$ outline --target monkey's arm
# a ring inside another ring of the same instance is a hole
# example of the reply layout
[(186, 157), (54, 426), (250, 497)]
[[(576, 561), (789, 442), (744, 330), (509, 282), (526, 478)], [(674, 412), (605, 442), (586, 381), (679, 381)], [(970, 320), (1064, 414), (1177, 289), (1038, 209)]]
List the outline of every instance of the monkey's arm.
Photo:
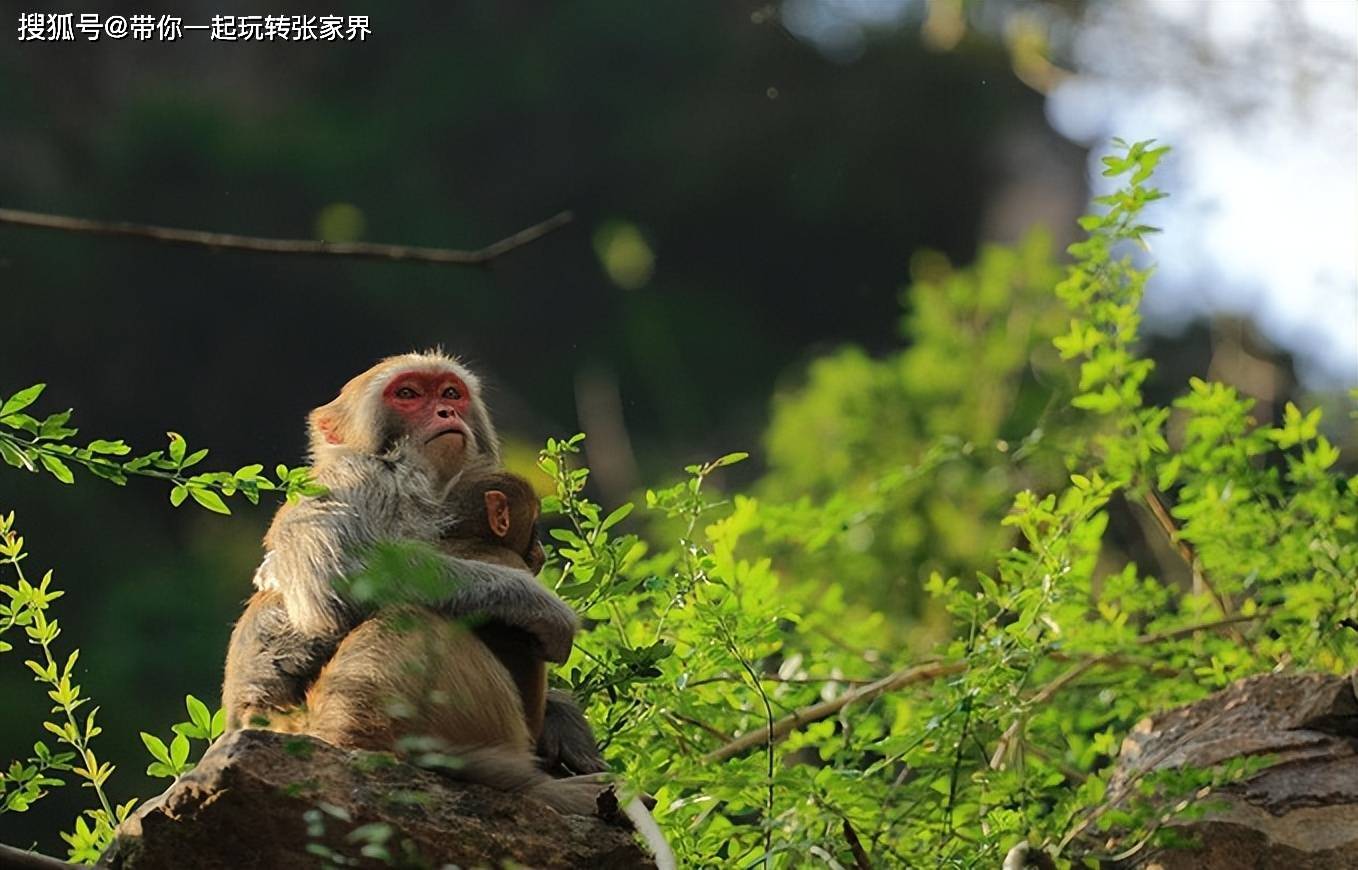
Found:
[(579, 620), (571, 608), (526, 571), (488, 563), (445, 556), (453, 587), (439, 608), (450, 617), (476, 619), (502, 623), (531, 633), (541, 646), (543, 657), (549, 661), (563, 662), (569, 657)]
[(545, 769), (551, 773), (582, 774), (604, 772), (606, 768), (591, 728), (573, 697), (567, 692), (560, 690), (548, 690), (545, 715), (536, 751)]
[[(441, 502), (431, 497), (429, 481), (417, 465), (361, 456), (332, 460), (316, 480), (329, 492), (280, 510), (266, 538), (268, 552), (254, 579), (258, 589), (277, 589), (283, 596), (289, 618), (296, 629), (309, 636), (341, 635), (381, 603), (411, 603), (437, 607), (448, 616), (492, 620), (529, 631), (541, 643), (545, 659), (565, 662), (578, 624), (574, 611), (524, 570), (444, 555), (431, 550), (442, 530)], [(380, 542), (418, 542), (404, 560), (378, 565), (372, 551)], [(367, 572), (380, 588), (366, 597), (357, 593), (353, 580), (375, 566), (380, 569)]]
[[(375, 595), (355, 595), (355, 583), (334, 581), (364, 574), (365, 557), (380, 540), (408, 539), (427, 540), (413, 524), (383, 528), (360, 522), (341, 504), (316, 500), (300, 503), (278, 519), (270, 533), (270, 550), (255, 577), (260, 589), (276, 589), (282, 594), (292, 626), (307, 636), (340, 636), (380, 604), (407, 603), (430, 605), (451, 617), (496, 621), (528, 631), (539, 641), (545, 659), (563, 663), (569, 656), (578, 621), (574, 611), (524, 570), (443, 555), (427, 547), (411, 551), (410, 566), (394, 573), (389, 565), (375, 578), (382, 587)], [(434, 578), (415, 576), (432, 570)]]
[(295, 631), (289, 623), (281, 597), (275, 590), (256, 592), (233, 630), (229, 644), (222, 695), (228, 729), (251, 727), (255, 718), (270, 719), (302, 704), (307, 687), (333, 652), (337, 638), (307, 637)]
[[(562, 663), (569, 657), (578, 622), (575, 612), (524, 570), (426, 552), (436, 560), (437, 575), (432, 582), (418, 582), (413, 576), (380, 577), (382, 589), (375, 595), (355, 596), (353, 583), (333, 581), (362, 574), (365, 567), (362, 557), (345, 555), (330, 524), (320, 523), (309, 534), (290, 541), (302, 518), (296, 510), (274, 537), (277, 542), (256, 574), (256, 585), (261, 589), (278, 589), (286, 603), (288, 615), (296, 629), (307, 636), (328, 637), (344, 633), (378, 604), (420, 604), (435, 607), (450, 617), (500, 622), (530, 632), (541, 646), (544, 659)], [(413, 563), (409, 575), (430, 569)]]

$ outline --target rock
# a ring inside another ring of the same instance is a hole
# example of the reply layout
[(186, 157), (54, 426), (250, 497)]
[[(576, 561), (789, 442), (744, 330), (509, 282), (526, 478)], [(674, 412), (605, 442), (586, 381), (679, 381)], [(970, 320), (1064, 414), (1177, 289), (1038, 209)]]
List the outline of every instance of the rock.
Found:
[[(650, 868), (656, 866), (622, 819), (615, 825), (598, 818), (559, 815), (534, 800), (477, 785), (457, 782), (402, 762), (388, 754), (343, 750), (312, 738), (246, 729), (225, 735), (210, 747), (199, 764), (162, 794), (146, 803), (119, 829), (117, 840), (101, 863), (120, 870), (282, 868), (320, 866), (316, 850), (325, 846), (357, 860), (364, 842), (346, 838), (351, 831), (365, 825), (391, 826), (385, 845), (401, 866), (495, 867), (520, 865), (535, 868)], [(324, 833), (308, 834), (307, 813), (324, 806), (315, 821), (324, 823)], [(360, 866), (386, 866), (377, 860), (363, 859)]]
[(1118, 866), (1167, 870), (1232, 870), (1276, 868), (1291, 870), (1358, 870), (1358, 701), (1350, 678), (1319, 674), (1267, 674), (1243, 680), (1206, 699), (1141, 722), (1124, 741), (1117, 769), (1109, 783), (1109, 795), (1117, 795), (1129, 781), (1147, 772), (1182, 766), (1206, 767), (1235, 758), (1270, 755), (1272, 763), (1244, 781), (1213, 792), (1211, 800), (1225, 800), (1227, 807), (1200, 820), (1174, 824), (1178, 831), (1194, 839), (1201, 847), (1163, 849), (1139, 855)]

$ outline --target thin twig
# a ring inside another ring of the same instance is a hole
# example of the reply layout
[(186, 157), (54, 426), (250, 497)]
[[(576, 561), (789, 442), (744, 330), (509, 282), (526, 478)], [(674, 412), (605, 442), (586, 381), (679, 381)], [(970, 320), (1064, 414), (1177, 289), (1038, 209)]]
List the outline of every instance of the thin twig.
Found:
[[(1123, 800), (1138, 781), (1157, 768), (1159, 764), (1171, 755), (1173, 750), (1205, 731), (1213, 723), (1209, 720), (1198, 724), (1156, 754), (1138, 759), (1138, 768), (1121, 784), (1121, 788), (1104, 797), (1104, 801), (1091, 810), (1078, 822), (1072, 821), (1072, 826), (1057, 844), (1058, 853), (1079, 836), (1100, 817)], [(1264, 618), (1270, 614), (1270, 610), (1262, 610), (1248, 616), (1240, 615), (1140, 637), (1138, 643), (1149, 644), (1202, 630), (1209, 630), (1233, 625), (1240, 622)]]
[[(739, 755), (754, 747), (765, 745), (771, 737), (774, 741), (781, 740), (794, 731), (832, 716), (845, 707), (859, 701), (869, 701), (881, 695), (913, 684), (950, 676), (963, 672), (969, 667), (964, 661), (951, 662), (936, 662), (904, 668), (880, 680), (851, 690), (834, 699), (801, 708), (776, 721), (771, 728), (762, 728), (735, 739), (704, 756), (704, 762), (720, 762)], [(1138, 645), (1148, 645), (1189, 635), (1202, 631), (1212, 631), (1242, 623), (1266, 618), (1272, 611), (1261, 609), (1250, 615), (1240, 614), (1220, 619), (1142, 635), (1131, 641)]]
[[(1096, 666), (1108, 664), (1118, 665), (1126, 662), (1126, 657), (1110, 653), (1084, 659), (1049, 683), (1024, 703), (1029, 708), (1045, 704), (1057, 692)], [(1238, 615), (1206, 623), (1200, 623), (1167, 631), (1138, 636), (1134, 642), (1140, 645), (1148, 645), (1206, 630), (1228, 628), (1233, 631), (1236, 623), (1258, 619), (1268, 614), (1261, 611), (1249, 616)], [(1000, 737), (988, 765), (993, 769), (999, 769), (1009, 749), (1009, 745), (1017, 736), (1025, 716), (1019, 715)], [(1053, 658), (1066, 658), (1054, 654)]]
[[(829, 676), (783, 677), (767, 674), (761, 674), (759, 678), (761, 682), (767, 682), (785, 684), (814, 684), (841, 683), (854, 686), (869, 684), (881, 678), (854, 678)], [(714, 683), (738, 683), (742, 684), (746, 682), (744, 678), (729, 674), (720, 675), (696, 680), (686, 683), (686, 689)]]
[(680, 724), (679, 720), (673, 714), (661, 713), (662, 717), (669, 725), (673, 730), (680, 744), (680, 749), (687, 754), (696, 754), (696, 747), (688, 738)]
[[(1103, 661), (1104, 657), (1099, 656), (1085, 660), (1069, 669), (1038, 691), (1024, 704), (1025, 708), (1045, 704), (1058, 691)], [(1000, 769), (1010, 745), (1018, 735), (1021, 726), (1026, 720), (1026, 714), (1021, 712), (1014, 720), (997, 741), (996, 747), (989, 761), (989, 766), (993, 769)]]
[(830, 717), (848, 705), (860, 701), (869, 701), (883, 694), (913, 684), (953, 675), (963, 671), (968, 667), (964, 661), (913, 666), (898, 671), (880, 680), (846, 692), (834, 699), (802, 708), (776, 721), (772, 725), (746, 734), (704, 756), (704, 761), (708, 763), (724, 761), (757, 746), (765, 745), (770, 741), (780, 740), (799, 728)]
[(953, 832), (953, 818), (964, 751), (965, 744), (968, 737), (971, 717), (973, 709), (973, 696), (969, 694), (963, 698), (963, 719), (955, 749), (953, 762), (949, 776), (947, 803), (945, 809), (946, 833), (950, 836)]
[[(1170, 666), (1152, 659), (1113, 653), (1101, 656), (1101, 664), (1120, 667), (1138, 668), (1154, 675), (1169, 678), (1179, 677), (1184, 673), (1183, 669)], [(1055, 662), (1082, 662), (1085, 658), (1058, 651), (1054, 651), (1047, 654), (1047, 658)]]
[(1209, 631), (1232, 626), (1238, 623), (1253, 621), (1266, 618), (1273, 612), (1269, 609), (1260, 609), (1251, 614), (1238, 614), (1220, 619), (1142, 635), (1136, 638), (1133, 642), (1139, 645), (1149, 645), (1167, 640), (1171, 640), (1196, 633), (1200, 631)]
[(1183, 539), (1180, 530), (1157, 493), (1153, 488), (1147, 488), (1145, 495), (1145, 502), (1151, 513), (1171, 544), (1190, 569), (1195, 584), (1206, 590), (1223, 615), (1228, 615), (1231, 611), (1227, 603), (1201, 569), (1195, 552), (1191, 545)]
[(147, 239), (164, 243), (260, 253), (314, 255), (483, 267), (513, 250), (537, 240), (570, 222), (574, 218), (570, 211), (563, 211), (541, 222), (477, 250), (462, 250), (360, 242), (332, 243), (321, 240), (285, 240), (173, 228), (119, 221), (102, 221), (11, 209), (0, 208), (0, 224), (4, 224), (79, 233)]
[(812, 626), (810, 631), (821, 636), (836, 646), (852, 654), (856, 657), (865, 660), (871, 660), (874, 658), (867, 649), (852, 645), (842, 639), (824, 628), (819, 626)]
[(768, 736), (765, 741), (767, 789), (764, 840), (765, 851), (763, 864), (766, 868), (771, 867), (772, 841), (775, 807), (775, 752), (772, 732), (775, 720), (770, 699), (753, 666), (740, 652), (732, 635), (724, 621), (718, 620), (728, 651), (734, 656), (750, 678), (753, 686), (759, 695), (765, 710), (767, 726), (765, 730)]
[(731, 739), (728, 735), (710, 725), (692, 717), (673, 711), (669, 711), (669, 715), (676, 719), (697, 727), (705, 731), (720, 740), (725, 742)]
[(1133, 787), (1143, 778), (1154, 771), (1181, 746), (1213, 727), (1215, 723), (1210, 719), (1199, 723), (1169, 743), (1157, 753), (1137, 759), (1138, 767), (1121, 783), (1119, 788), (1105, 795), (1101, 803), (1091, 809), (1077, 823), (1072, 817), (1072, 826), (1055, 847), (1058, 855), (1090, 826), (1107, 812), (1116, 807), (1130, 794)]
[(871, 870), (872, 864), (854, 828), (848, 818), (842, 819), (843, 827), (843, 833), (853, 855), (856, 867), (860, 870)]
[(80, 866), (35, 852), (23, 850), (5, 845), (0, 844), (0, 870), (66, 870)]
[(1057, 768), (1069, 780), (1074, 783), (1082, 783), (1087, 780), (1089, 775), (1077, 770), (1058, 758), (1054, 758), (1052, 753), (1032, 743), (1025, 743), (1024, 748), (1025, 753), (1033, 755)]

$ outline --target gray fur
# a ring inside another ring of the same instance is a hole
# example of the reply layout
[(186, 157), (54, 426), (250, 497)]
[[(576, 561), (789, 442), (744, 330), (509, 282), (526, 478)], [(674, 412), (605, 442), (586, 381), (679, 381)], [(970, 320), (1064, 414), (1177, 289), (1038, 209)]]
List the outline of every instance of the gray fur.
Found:
[(586, 774), (606, 771), (606, 767), (591, 728), (573, 697), (567, 692), (560, 690), (548, 690), (542, 731), (537, 743), (536, 752), (544, 768), (553, 775)]
[[(282, 594), (290, 622), (305, 636), (341, 635), (368, 615), (363, 605), (347, 597), (335, 580), (361, 571), (363, 554), (377, 543), (395, 541), (437, 542), (447, 521), (430, 473), (410, 453), (398, 448), (384, 457), (354, 453), (332, 457), (319, 473), (316, 482), (327, 488), (327, 495), (301, 501), (280, 514), (269, 534), (268, 551), (254, 578), (259, 589), (276, 589)], [(411, 602), (433, 606), (450, 616), (500, 622), (527, 630), (538, 639), (548, 660), (564, 661), (569, 655), (578, 620), (573, 610), (525, 571), (440, 554), (447, 575), (446, 593), (433, 600)]]
[(249, 726), (247, 718), (255, 716), (270, 718), (304, 704), (306, 689), (323, 663), (333, 655), (339, 638), (328, 636), (304, 636), (292, 626), (277, 590), (264, 590), (254, 596), (234, 628), (229, 647), (222, 697), (227, 716), (227, 727), (231, 729)]

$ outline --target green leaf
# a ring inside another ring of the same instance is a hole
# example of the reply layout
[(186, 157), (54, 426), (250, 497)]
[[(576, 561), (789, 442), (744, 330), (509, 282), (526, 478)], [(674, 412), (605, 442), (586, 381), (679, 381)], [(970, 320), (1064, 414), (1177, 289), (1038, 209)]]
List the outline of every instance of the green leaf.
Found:
[(21, 468), (31, 472), (36, 472), (36, 467), (29, 457), (28, 453), (18, 448), (12, 447), (8, 442), (0, 441), (0, 455), (10, 466)]
[(170, 431), (167, 435), (169, 439), (169, 445), (168, 450), (170, 459), (177, 465), (182, 465), (187, 448), (186, 440), (176, 432)]
[(602, 521), (598, 527), (600, 531), (605, 531), (623, 520), (634, 510), (634, 504), (629, 502), (622, 505), (613, 511)]
[(130, 452), (130, 448), (126, 443), (121, 440), (94, 440), (86, 447), (91, 453), (110, 455), (125, 455)]
[(4, 417), (17, 412), (27, 407), (37, 400), (45, 388), (46, 384), (39, 383), (18, 392), (0, 404), (0, 417)]
[(159, 778), (173, 778), (177, 775), (173, 767), (167, 762), (162, 762), (156, 761), (148, 765), (146, 769), (147, 775)]
[(189, 739), (182, 734), (177, 734), (171, 742), (169, 749), (169, 753), (172, 766), (177, 770), (183, 769), (190, 749)]
[(221, 497), (214, 490), (192, 487), (188, 491), (195, 501), (202, 506), (212, 511), (220, 514), (229, 515), (230, 511)]
[(59, 441), (77, 433), (78, 430), (65, 426), (72, 414), (72, 409), (67, 410), (51, 415), (42, 421), (39, 427), (39, 436), (45, 439)]
[(171, 765), (171, 760), (169, 750), (161, 739), (145, 731), (139, 733), (142, 741), (152, 756), (157, 760), (167, 765)]
[(20, 413), (15, 413), (0, 418), (0, 423), (15, 429), (19, 429), (35, 436), (39, 434), (41, 426), (38, 420), (26, 414)]
[(74, 484), (74, 477), (69, 467), (61, 460), (54, 456), (44, 453), (39, 453), (38, 458), (41, 464), (55, 477), (64, 484)]
[(205, 733), (210, 733), (212, 716), (205, 704), (190, 693), (185, 700), (187, 710), (191, 722), (200, 728)]

